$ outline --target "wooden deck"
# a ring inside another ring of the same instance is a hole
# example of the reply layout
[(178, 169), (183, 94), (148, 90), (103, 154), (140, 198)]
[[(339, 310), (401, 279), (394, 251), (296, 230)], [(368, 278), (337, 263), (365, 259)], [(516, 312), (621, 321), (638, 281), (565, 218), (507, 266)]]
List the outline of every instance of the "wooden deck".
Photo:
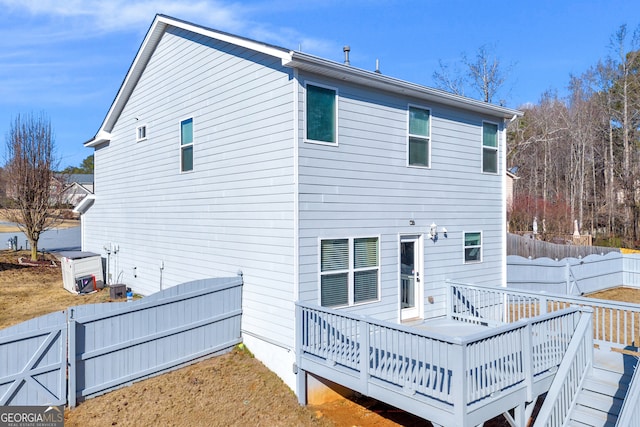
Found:
[[(296, 342), (299, 390), (306, 390), (306, 373), (311, 373), (424, 418), (437, 425), (475, 426), (503, 413), (513, 425), (525, 426), (536, 398), (549, 390), (559, 368), (564, 370), (559, 377), (576, 375), (571, 369), (586, 372), (593, 364), (593, 342), (591, 332), (603, 339), (602, 329), (609, 329), (600, 322), (593, 325), (594, 308), (538, 294), (512, 293), (505, 288), (479, 287), (449, 283), (448, 317), (404, 325), (391, 323), (301, 303), (296, 304), (298, 324)], [(606, 344), (610, 346), (620, 335), (609, 333)], [(578, 363), (563, 359), (569, 351)], [(300, 403), (306, 403), (304, 393), (299, 393)], [(561, 384), (557, 387), (567, 393), (572, 392)], [(566, 413), (571, 408), (561, 408), (560, 413)]]

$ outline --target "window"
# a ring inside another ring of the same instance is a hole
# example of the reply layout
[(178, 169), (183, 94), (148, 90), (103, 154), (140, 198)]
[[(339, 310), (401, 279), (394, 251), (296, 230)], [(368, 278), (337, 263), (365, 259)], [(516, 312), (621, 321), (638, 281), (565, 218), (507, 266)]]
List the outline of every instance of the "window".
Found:
[(146, 139), (146, 125), (141, 125), (136, 128), (136, 142), (141, 141)]
[(496, 124), (483, 122), (482, 150), (482, 171), (486, 173), (498, 173), (498, 127)]
[(467, 263), (482, 262), (482, 248), (481, 244), (482, 240), (482, 232), (469, 232), (464, 234), (464, 262)]
[(415, 166), (430, 167), (430, 111), (425, 109), (413, 107), (409, 107), (408, 145), (408, 165)]
[(310, 85), (306, 85), (306, 139), (312, 141), (328, 143), (334, 144), (337, 143), (336, 132), (336, 90)]
[(320, 261), (321, 265), (321, 305), (326, 307), (351, 305), (365, 302), (378, 300), (379, 264), (379, 251), (378, 238), (354, 238), (352, 239), (338, 239), (322, 240)]
[(188, 118), (190, 119), (183, 120), (180, 125), (181, 131), (181, 171), (184, 172), (193, 170), (193, 118)]

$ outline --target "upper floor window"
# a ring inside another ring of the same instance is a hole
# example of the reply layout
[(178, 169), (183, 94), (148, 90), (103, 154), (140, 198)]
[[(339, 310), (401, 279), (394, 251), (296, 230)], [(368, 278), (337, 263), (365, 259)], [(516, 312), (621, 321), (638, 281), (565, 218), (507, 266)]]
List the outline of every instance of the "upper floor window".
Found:
[(147, 138), (147, 132), (146, 125), (141, 125), (136, 128), (136, 142), (144, 140)]
[(414, 166), (430, 167), (430, 111), (426, 109), (414, 107), (409, 107), (408, 132), (408, 165)]
[(497, 124), (483, 122), (482, 151), (482, 171), (486, 173), (498, 173), (498, 128)]
[(337, 143), (336, 118), (337, 111), (336, 104), (336, 90), (307, 84), (306, 87), (306, 140), (333, 144)]
[(193, 120), (194, 119), (191, 118), (181, 121), (180, 125), (181, 131), (180, 141), (181, 145), (181, 171), (184, 172), (193, 170)]
[(464, 232), (464, 263), (482, 262), (482, 232)]
[(320, 286), (321, 305), (329, 307), (334, 306), (346, 306), (364, 302), (377, 300), (379, 293), (379, 254), (378, 237), (371, 238), (359, 238), (322, 240), (320, 246), (321, 253), (320, 260), (321, 273)]

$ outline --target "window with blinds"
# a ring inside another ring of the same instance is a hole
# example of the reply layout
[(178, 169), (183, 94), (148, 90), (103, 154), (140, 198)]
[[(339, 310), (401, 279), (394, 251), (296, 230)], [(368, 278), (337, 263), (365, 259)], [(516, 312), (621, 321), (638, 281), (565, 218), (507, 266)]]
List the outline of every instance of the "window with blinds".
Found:
[(378, 300), (379, 290), (379, 238), (368, 238), (330, 239), (321, 241), (320, 248), (320, 262), (321, 266), (320, 293), (321, 305), (326, 307), (345, 306)]

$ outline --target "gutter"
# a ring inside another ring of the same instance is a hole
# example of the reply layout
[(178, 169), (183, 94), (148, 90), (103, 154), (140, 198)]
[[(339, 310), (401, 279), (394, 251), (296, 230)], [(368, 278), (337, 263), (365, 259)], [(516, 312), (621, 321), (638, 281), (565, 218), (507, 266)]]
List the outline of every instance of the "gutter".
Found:
[(521, 111), (500, 106), (447, 92), (442, 90), (419, 85), (371, 71), (361, 69), (296, 51), (290, 51), (290, 59), (282, 59), (282, 65), (286, 67), (295, 68), (311, 72), (349, 82), (355, 83), (406, 96), (412, 96), (433, 102), (474, 111), (480, 113), (511, 120), (523, 115)]

